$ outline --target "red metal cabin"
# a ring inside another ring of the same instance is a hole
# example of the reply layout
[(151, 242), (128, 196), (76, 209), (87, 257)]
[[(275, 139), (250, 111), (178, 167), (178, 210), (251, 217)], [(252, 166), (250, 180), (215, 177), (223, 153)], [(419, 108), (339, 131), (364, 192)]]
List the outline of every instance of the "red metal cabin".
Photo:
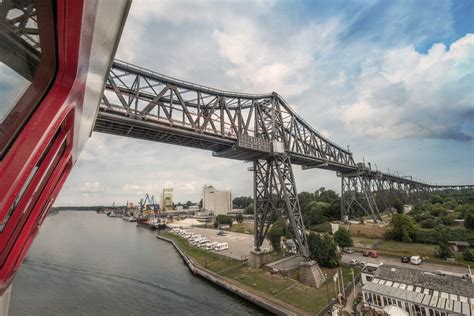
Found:
[(91, 133), (108, 71), (114, 56), (130, 4), (128, 0), (83, 0), (64, 1), (3, 0), (0, 4), (0, 295), (4, 294), (11, 282), (36, 234)]

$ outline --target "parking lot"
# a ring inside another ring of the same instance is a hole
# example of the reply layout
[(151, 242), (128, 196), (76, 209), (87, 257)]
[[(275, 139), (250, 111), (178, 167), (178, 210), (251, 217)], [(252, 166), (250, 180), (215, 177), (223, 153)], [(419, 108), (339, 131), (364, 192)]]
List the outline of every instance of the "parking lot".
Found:
[[(201, 235), (202, 237), (206, 237), (210, 242), (220, 242), (218, 243), (227, 242), (230, 247), (227, 249), (219, 252), (219, 253), (239, 260), (243, 260), (249, 257), (250, 252), (254, 249), (254, 240), (253, 235), (237, 233), (229, 232), (225, 232), (225, 235), (221, 236), (216, 234), (220, 231), (215, 229), (199, 228), (196, 227), (184, 229), (188, 232)], [(270, 250), (270, 245), (266, 239), (263, 245), (262, 250)]]

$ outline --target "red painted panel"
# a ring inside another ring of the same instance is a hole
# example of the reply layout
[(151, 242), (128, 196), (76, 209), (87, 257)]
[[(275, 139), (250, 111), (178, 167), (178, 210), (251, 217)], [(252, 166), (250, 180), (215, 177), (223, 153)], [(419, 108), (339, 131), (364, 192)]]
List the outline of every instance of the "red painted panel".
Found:
[(6, 216), (34, 167), (38, 165), (38, 169), (0, 234), (0, 295), (7, 288), (20, 265), (45, 216), (57, 195), (73, 165), (72, 159), (75, 115), (82, 112), (78, 107), (82, 107), (86, 79), (88, 72), (88, 64), (93, 32), (96, 5), (95, 1), (71, 1), (61, 0), (56, 2), (57, 30), (57, 75), (47, 94), (30, 118), (0, 163), (0, 221)]

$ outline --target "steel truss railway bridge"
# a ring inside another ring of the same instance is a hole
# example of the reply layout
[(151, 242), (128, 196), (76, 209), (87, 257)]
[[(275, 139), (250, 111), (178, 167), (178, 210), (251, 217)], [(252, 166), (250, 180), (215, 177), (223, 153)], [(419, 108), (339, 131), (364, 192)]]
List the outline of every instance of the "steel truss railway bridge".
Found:
[(309, 257), (308, 243), (300, 208), (292, 165), (301, 165), (303, 169), (317, 168), (334, 171), (341, 179), (341, 218), (346, 219), (363, 216), (370, 216), (376, 221), (381, 221), (381, 213), (391, 208), (391, 199), (398, 198), (404, 203), (424, 202), (429, 198), (429, 193), (436, 190), (472, 188), (472, 185), (434, 185), (416, 181), (409, 177), (404, 177), (372, 169), (370, 164), (356, 163), (351, 152), (337, 145), (320, 134), (292, 110), (282, 97), (276, 93), (264, 94), (248, 94), (223, 91), (169, 77), (116, 59), (109, 73), (94, 130), (105, 133), (208, 150), (212, 150), (213, 156), (253, 162), (255, 213), (255, 249), (260, 249), (270, 225), (276, 214), (285, 221), (300, 252), (305, 258)]
[[(406, 204), (426, 201), (435, 190), (473, 188), (473, 185), (434, 185), (416, 181), (411, 178), (383, 172), (371, 168), (371, 164), (355, 163), (351, 152), (337, 145), (320, 134), (292, 110), (282, 97), (276, 93), (264, 94), (248, 94), (223, 91), (169, 77), (116, 59), (110, 69), (95, 124), (94, 130), (105, 133), (208, 150), (212, 151), (214, 156), (253, 162), (255, 227), (255, 249), (259, 250), (273, 220), (278, 217), (284, 220), (301, 255), (309, 260), (308, 242), (298, 198), (292, 165), (300, 165), (304, 169), (318, 168), (333, 171), (341, 178), (341, 220), (370, 215), (375, 221), (382, 221), (381, 213), (391, 209), (394, 197)], [(25, 23), (21, 16), (2, 26), (13, 29), (0, 34), (1, 39), (22, 48), (29, 65), (37, 66), (39, 60), (38, 30)], [(15, 51), (3, 51), (9, 66), (30, 81), (31, 72), (15, 56)], [(6, 17), (11, 5), (9, 1), (2, 12)], [(319, 279), (316, 285), (320, 285), (324, 277), (318, 267)], [(31, 17), (35, 15), (30, 5), (27, 15)]]

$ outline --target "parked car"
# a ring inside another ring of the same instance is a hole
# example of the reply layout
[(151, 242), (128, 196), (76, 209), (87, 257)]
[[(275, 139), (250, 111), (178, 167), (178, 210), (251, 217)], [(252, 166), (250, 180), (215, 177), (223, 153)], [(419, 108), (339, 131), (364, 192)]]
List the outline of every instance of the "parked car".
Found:
[(362, 269), (363, 268), (367, 265), (367, 262), (361, 261), (360, 263), (359, 261), (359, 265)]
[(363, 252), (363, 256), (365, 257), (369, 257), (371, 253), (370, 251), (366, 250), (364, 251)]
[(404, 263), (408, 263), (410, 262), (410, 258), (407, 256), (402, 256), (401, 258), (401, 262)]
[(355, 266), (357, 266), (359, 263), (359, 261), (355, 259), (353, 259), (350, 261), (350, 265)]
[(370, 256), (373, 258), (378, 258), (380, 255), (378, 251), (372, 251), (371, 253), (370, 251)]
[(351, 248), (345, 248), (344, 252), (350, 254), (351, 254), (355, 251)]
[(222, 236), (226, 235), (225, 234), (225, 232), (221, 230), (217, 233), (217, 235)]
[(420, 265), (422, 262), (422, 260), (420, 256), (412, 256), (410, 259), (410, 263), (416, 265)]

